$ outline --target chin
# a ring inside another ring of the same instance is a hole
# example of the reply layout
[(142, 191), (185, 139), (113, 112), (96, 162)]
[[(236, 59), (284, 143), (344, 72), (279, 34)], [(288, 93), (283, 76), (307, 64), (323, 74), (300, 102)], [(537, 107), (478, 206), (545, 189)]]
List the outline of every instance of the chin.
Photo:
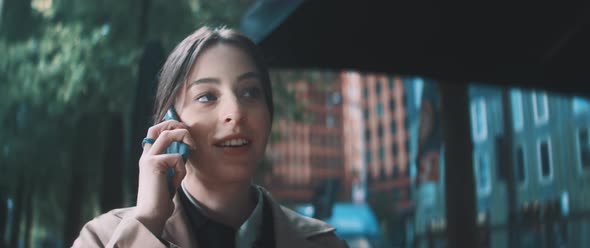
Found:
[(227, 165), (216, 167), (215, 170), (215, 176), (219, 181), (231, 183), (246, 182), (250, 182), (254, 176), (255, 170), (256, 172), (256, 167), (254, 166), (239, 164), (241, 165), (231, 165), (225, 164)]

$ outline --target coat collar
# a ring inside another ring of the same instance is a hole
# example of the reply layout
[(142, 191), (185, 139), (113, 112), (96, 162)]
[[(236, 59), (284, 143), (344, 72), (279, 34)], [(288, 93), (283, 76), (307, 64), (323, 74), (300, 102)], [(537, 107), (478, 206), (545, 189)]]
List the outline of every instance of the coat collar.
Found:
[(291, 210), (285, 207), (283, 207), (274, 200), (268, 191), (263, 188), (258, 186), (270, 203), (273, 213), (275, 233), (276, 238), (275, 239), (277, 247), (306, 247), (313, 248), (318, 246), (308, 240), (312, 236), (333, 231), (335, 230), (335, 228), (321, 221), (315, 219), (302, 216)]
[(182, 205), (181, 200), (179, 196), (179, 192), (177, 192), (173, 199), (175, 206), (174, 212), (171, 216), (167, 221), (164, 228), (163, 239), (167, 240), (171, 242), (175, 245), (179, 247), (197, 247), (197, 243), (196, 239), (193, 234), (192, 228), (188, 221), (188, 217), (185, 212), (185, 210)]
[[(260, 186), (256, 186), (264, 194), (265, 200), (269, 200), (273, 215), (273, 221), (275, 232), (275, 241), (277, 247), (305, 247), (314, 248), (319, 247), (307, 239), (311, 237), (323, 233), (327, 233), (335, 230), (335, 228), (321, 221), (315, 219), (302, 216), (287, 208), (283, 207), (274, 200), (269, 192)], [(180, 247), (197, 247), (197, 242), (194, 236), (186, 214), (179, 197), (177, 193), (173, 199), (175, 205), (175, 209), (172, 215), (167, 221), (165, 225), (164, 232), (162, 237), (167, 240)]]

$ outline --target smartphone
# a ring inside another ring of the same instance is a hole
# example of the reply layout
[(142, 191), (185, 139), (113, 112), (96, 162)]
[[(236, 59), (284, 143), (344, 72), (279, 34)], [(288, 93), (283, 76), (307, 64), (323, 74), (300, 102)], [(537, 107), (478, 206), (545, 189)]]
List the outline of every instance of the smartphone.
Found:
[[(184, 163), (186, 163), (189, 154), (188, 153), (189, 149), (187, 144), (180, 142), (175, 141), (171, 143), (169, 147), (164, 152), (168, 154), (180, 153), (182, 157)], [(175, 172), (174, 168), (169, 168), (166, 173), (167, 182), (168, 190), (170, 194), (170, 198), (174, 197), (176, 190), (173, 185), (172, 180), (175, 176)], [(180, 121), (176, 112), (172, 106), (167, 111), (163, 119), (164, 120), (173, 120)]]

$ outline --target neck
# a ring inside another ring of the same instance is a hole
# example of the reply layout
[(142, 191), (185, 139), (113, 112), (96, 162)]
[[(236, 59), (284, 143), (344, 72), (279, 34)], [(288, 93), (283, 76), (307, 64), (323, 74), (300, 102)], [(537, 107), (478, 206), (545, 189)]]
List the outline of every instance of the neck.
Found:
[(249, 182), (244, 182), (228, 184), (227, 182), (220, 183), (204, 180), (194, 175), (187, 175), (184, 181), (185, 187), (189, 194), (198, 201), (206, 215), (216, 221), (233, 227), (238, 228), (245, 222), (255, 207), (256, 201), (254, 197), (254, 189)]

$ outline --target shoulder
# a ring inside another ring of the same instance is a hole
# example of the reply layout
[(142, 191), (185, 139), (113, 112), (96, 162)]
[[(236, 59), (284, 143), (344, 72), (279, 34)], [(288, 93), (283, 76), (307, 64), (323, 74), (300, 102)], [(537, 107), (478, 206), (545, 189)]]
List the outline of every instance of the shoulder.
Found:
[(121, 222), (121, 220), (129, 214), (131, 213), (134, 208), (135, 207), (131, 207), (127, 208), (124, 208), (114, 209), (106, 213), (100, 215), (96, 217), (87, 223), (86, 225), (95, 225), (99, 224), (105, 226), (116, 225)]
[(281, 209), (291, 224), (303, 237), (321, 247), (348, 247), (345, 242), (338, 237), (335, 233), (335, 228), (323, 221), (316, 219), (304, 216), (286, 207), (282, 206), (281, 205)]
[(105, 244), (112, 236), (116, 228), (125, 216), (132, 212), (132, 208), (123, 208), (119, 209), (115, 209), (108, 212), (100, 215), (91, 220), (84, 225), (80, 232), (79, 236), (75, 242), (81, 244), (94, 244), (101, 243)]
[(320, 220), (304, 216), (284, 206), (280, 206), (280, 208), (287, 218), (291, 226), (295, 227), (299, 233), (306, 237), (309, 237), (325, 233), (334, 232), (335, 228), (328, 224)]
[(335, 233), (335, 228), (323, 221), (316, 219), (304, 216), (288, 208), (277, 203), (270, 193), (263, 188), (259, 186), (262, 191), (271, 204), (273, 210), (280, 213), (274, 213), (275, 220), (274, 221), (277, 226), (274, 227), (279, 232), (279, 239), (288, 235), (292, 236), (294, 232), (298, 234), (297, 236), (302, 238), (314, 244), (319, 247), (348, 247), (345, 242), (340, 239)]

